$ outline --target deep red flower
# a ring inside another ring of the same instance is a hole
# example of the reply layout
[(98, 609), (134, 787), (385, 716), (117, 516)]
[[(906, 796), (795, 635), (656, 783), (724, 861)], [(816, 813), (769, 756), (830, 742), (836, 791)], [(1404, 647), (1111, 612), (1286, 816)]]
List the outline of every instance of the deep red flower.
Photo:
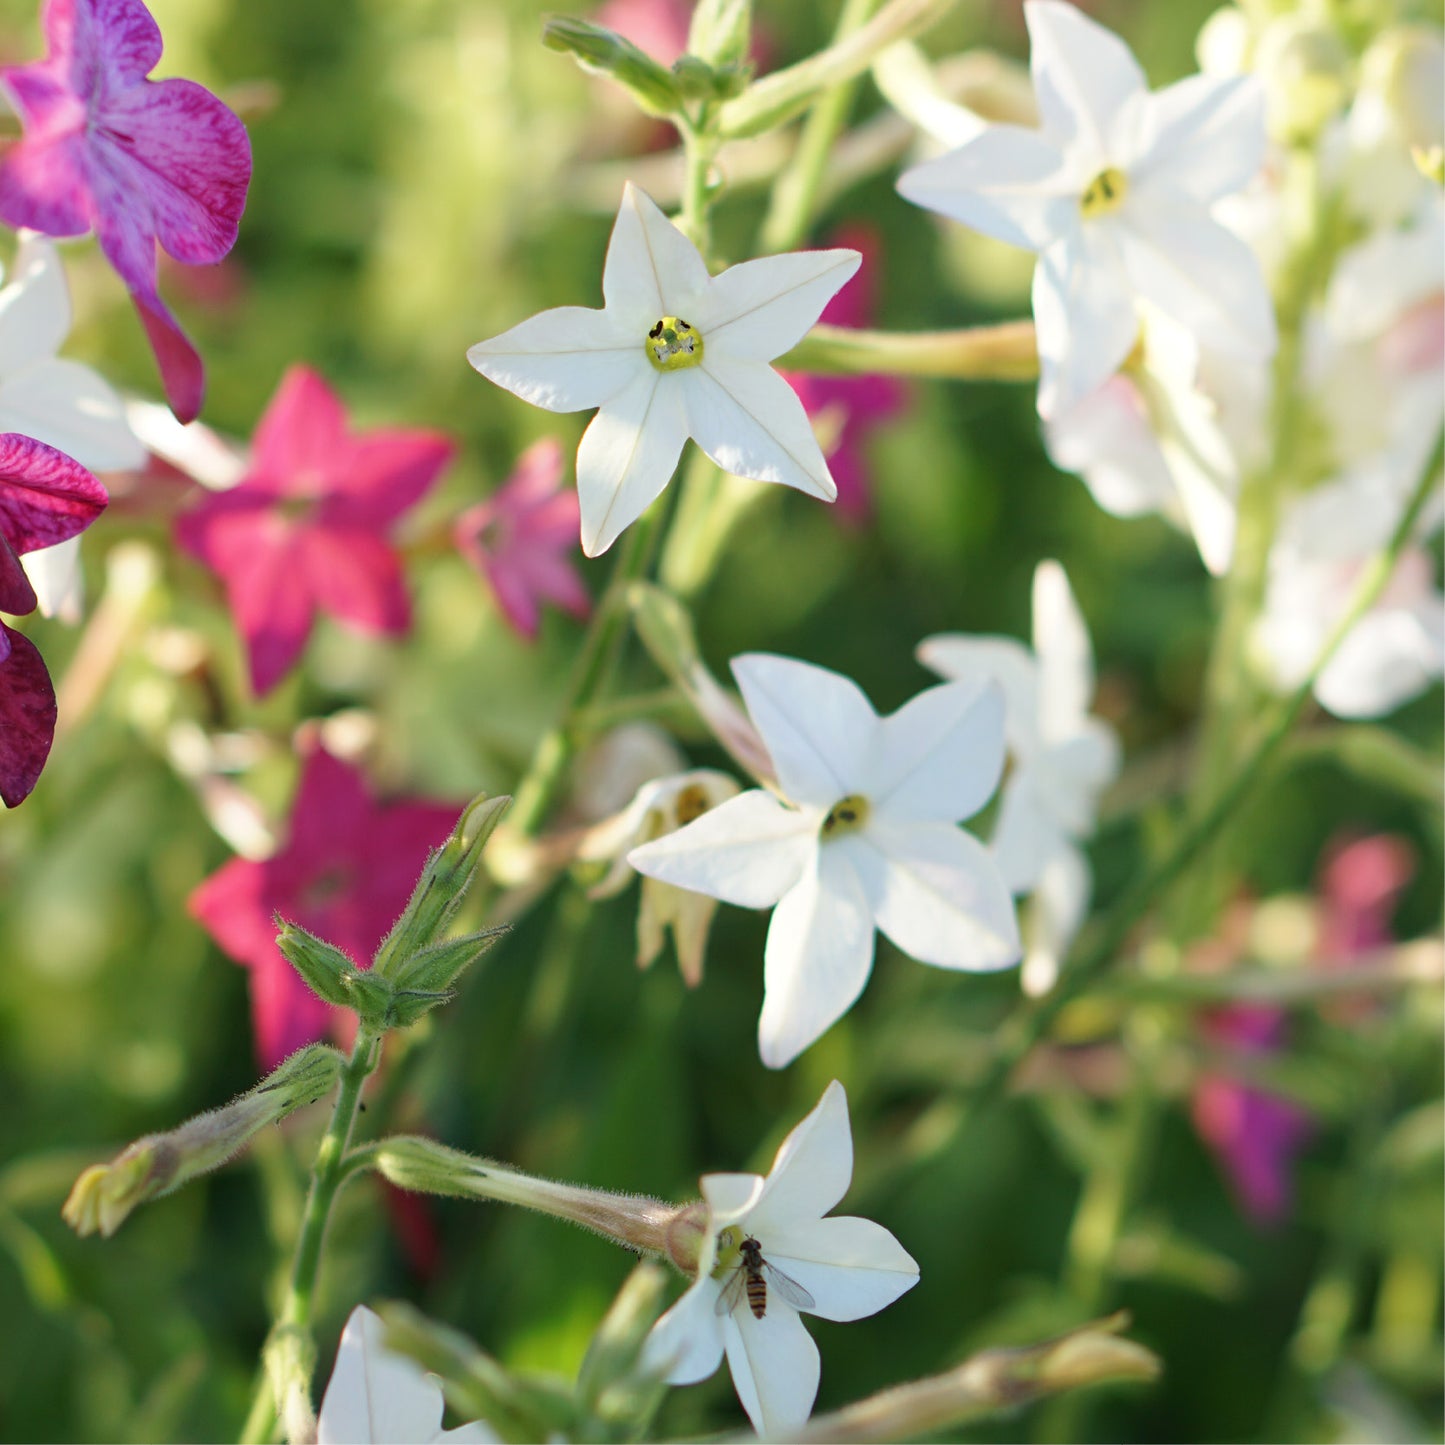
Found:
[(389, 541), (393, 524), (428, 491), (449, 461), (454, 447), (446, 436), (433, 431), (388, 429), (350, 433), (340, 400), (317, 373), (299, 365), (288, 371), (255, 432), (250, 470), (236, 487), (208, 495), (176, 521), (177, 542), (223, 578), (231, 610), (247, 647), (251, 684), (258, 696), (275, 686), (300, 656), (318, 611), (371, 633), (403, 633), (410, 627), (410, 608), (400, 559)]
[(267, 861), (233, 859), (194, 890), (187, 907), (231, 958), (249, 970), (254, 1029), (260, 1065), (268, 1070), (294, 1050), (345, 1025), (350, 1015), (326, 1005), (308, 990), (275, 945), (275, 914), (291, 920), (345, 951), (359, 967), (369, 967), (373, 953), (404, 908), (431, 849), (442, 844), (455, 822), (461, 807), (412, 801), (377, 803), (358, 770), (318, 748), (307, 758), (292, 810), (288, 842)]

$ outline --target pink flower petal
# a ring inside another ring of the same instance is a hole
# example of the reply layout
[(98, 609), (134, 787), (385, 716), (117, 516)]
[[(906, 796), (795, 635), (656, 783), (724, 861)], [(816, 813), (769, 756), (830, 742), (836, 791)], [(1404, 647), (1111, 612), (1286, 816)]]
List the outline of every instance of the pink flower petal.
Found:
[(400, 559), (384, 539), (361, 529), (318, 526), (306, 529), (298, 542), (298, 565), (305, 570), (314, 604), (328, 615), (364, 631), (385, 634), (400, 634), (410, 630), (411, 614)]
[[(0, 533), (0, 612), (19, 615), (34, 611), (39, 603), (30, 580), (17, 555), (4, 536)], [(0, 635), (0, 642), (4, 642), (4, 648), (0, 655), (0, 663), (9, 655), (9, 643)]]
[(440, 476), (456, 451), (452, 440), (441, 433), (418, 430), (379, 430), (367, 433), (352, 443), (346, 454), (332, 461), (332, 486), (324, 512), (327, 519), (382, 530), (422, 499)]
[(52, 744), (56, 719), (55, 695), (45, 664), (30, 639), (0, 624), (8, 649), (0, 668), (0, 797), (7, 807), (16, 807), (30, 794), (40, 775)]
[(179, 326), (170, 310), (155, 295), (147, 296), (132, 292), (132, 299), (156, 359), (167, 401), (178, 421), (188, 423), (196, 420), (202, 408), (205, 390), (204, 366), (199, 354)]
[(61, 451), (19, 433), (0, 433), (0, 532), (18, 555), (65, 541), (86, 529), (105, 507), (108, 499), (105, 489), (88, 470)]
[(287, 369), (254, 434), (251, 468), (242, 485), (255, 481), (265, 482), (280, 495), (314, 494), (316, 478), (330, 470), (346, 432), (345, 410), (335, 392), (317, 372), (298, 364)]

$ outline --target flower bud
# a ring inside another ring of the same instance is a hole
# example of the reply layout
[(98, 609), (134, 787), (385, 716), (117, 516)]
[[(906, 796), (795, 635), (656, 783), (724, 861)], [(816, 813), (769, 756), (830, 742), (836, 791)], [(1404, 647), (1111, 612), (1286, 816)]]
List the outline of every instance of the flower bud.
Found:
[(651, 115), (665, 118), (678, 112), (682, 105), (683, 97), (675, 78), (665, 67), (620, 35), (599, 25), (575, 17), (551, 16), (543, 23), (543, 42), (548, 48), (570, 54), (586, 70), (608, 76), (626, 88), (642, 110)]
[(1307, 143), (1315, 138), (1327, 122), (1337, 114), (1347, 98), (1351, 59), (1343, 40), (1333, 28), (1300, 14), (1275, 19), (1262, 33), (1255, 54), (1255, 68), (1264, 83), (1268, 102), (1270, 134), (1287, 143)]
[(346, 982), (348, 976), (358, 972), (354, 962), (340, 949), (277, 914), (273, 919), (278, 929), (276, 945), (310, 990), (329, 1005), (351, 1008), (353, 999)]
[(336, 1049), (315, 1043), (293, 1054), (260, 1084), (225, 1107), (201, 1114), (168, 1133), (148, 1135), (132, 1143), (108, 1164), (92, 1166), (80, 1175), (62, 1209), (62, 1217), (82, 1236), (98, 1232), (109, 1238), (137, 1205), (171, 1192), (196, 1176), (213, 1170), (237, 1153), (259, 1129), (322, 1097), (336, 1085), (344, 1059)]
[(1406, 146), (1414, 153), (1438, 154), (1445, 145), (1445, 45), (1439, 31), (1424, 25), (1391, 27), (1368, 48), (1361, 62), (1362, 88), (1373, 90), (1383, 99)]
[[(629, 1275), (594, 1336), (580, 1367), (577, 1383), (579, 1401), (602, 1425), (630, 1425), (656, 1408), (666, 1387), (656, 1373), (642, 1368), (642, 1352), (649, 1333), (661, 1313), (667, 1288), (667, 1274), (655, 1264), (645, 1260)], [(612, 1429), (594, 1432), (601, 1438), (614, 1438)]]
[(398, 1006), (405, 995), (411, 993), (434, 994), (449, 997), (453, 985), (463, 972), (508, 931), (508, 926), (502, 925), (444, 941), (413, 955), (398, 966), (393, 977)]
[(435, 944), (458, 908), (477, 868), (482, 851), (512, 799), (508, 796), (489, 797), (482, 793), (469, 804), (446, 843), (430, 856), (403, 914), (377, 950), (372, 971), (382, 978), (392, 978), (405, 960)]
[(699, 57), (713, 67), (738, 66), (746, 60), (750, 46), (752, 19), (752, 0), (697, 0), (691, 20), (687, 48), (691, 55)]

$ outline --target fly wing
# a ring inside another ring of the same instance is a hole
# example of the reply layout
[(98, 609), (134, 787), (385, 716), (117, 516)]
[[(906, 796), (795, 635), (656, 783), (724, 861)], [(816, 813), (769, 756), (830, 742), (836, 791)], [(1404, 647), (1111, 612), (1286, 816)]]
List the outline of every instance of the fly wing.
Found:
[(798, 1310), (811, 1310), (815, 1308), (816, 1302), (809, 1292), (795, 1280), (776, 1266), (765, 1261), (763, 1265), (763, 1270), (770, 1288), (776, 1291), (783, 1300)]
[(746, 1280), (746, 1271), (740, 1266), (735, 1268), (731, 1276), (720, 1292), (715, 1305), (715, 1314), (720, 1317), (731, 1314), (742, 1298)]

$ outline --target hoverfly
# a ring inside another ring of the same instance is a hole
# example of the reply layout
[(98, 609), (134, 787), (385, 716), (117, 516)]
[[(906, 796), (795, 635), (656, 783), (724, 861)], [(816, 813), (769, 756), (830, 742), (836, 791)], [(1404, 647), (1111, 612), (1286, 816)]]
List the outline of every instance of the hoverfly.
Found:
[(739, 1244), (740, 1258), (732, 1277), (720, 1292), (715, 1308), (716, 1315), (729, 1315), (739, 1302), (745, 1289), (749, 1308), (755, 1318), (762, 1319), (766, 1312), (769, 1284), (781, 1298), (798, 1310), (812, 1309), (815, 1305), (813, 1297), (796, 1281), (763, 1258), (759, 1241), (748, 1236)]

